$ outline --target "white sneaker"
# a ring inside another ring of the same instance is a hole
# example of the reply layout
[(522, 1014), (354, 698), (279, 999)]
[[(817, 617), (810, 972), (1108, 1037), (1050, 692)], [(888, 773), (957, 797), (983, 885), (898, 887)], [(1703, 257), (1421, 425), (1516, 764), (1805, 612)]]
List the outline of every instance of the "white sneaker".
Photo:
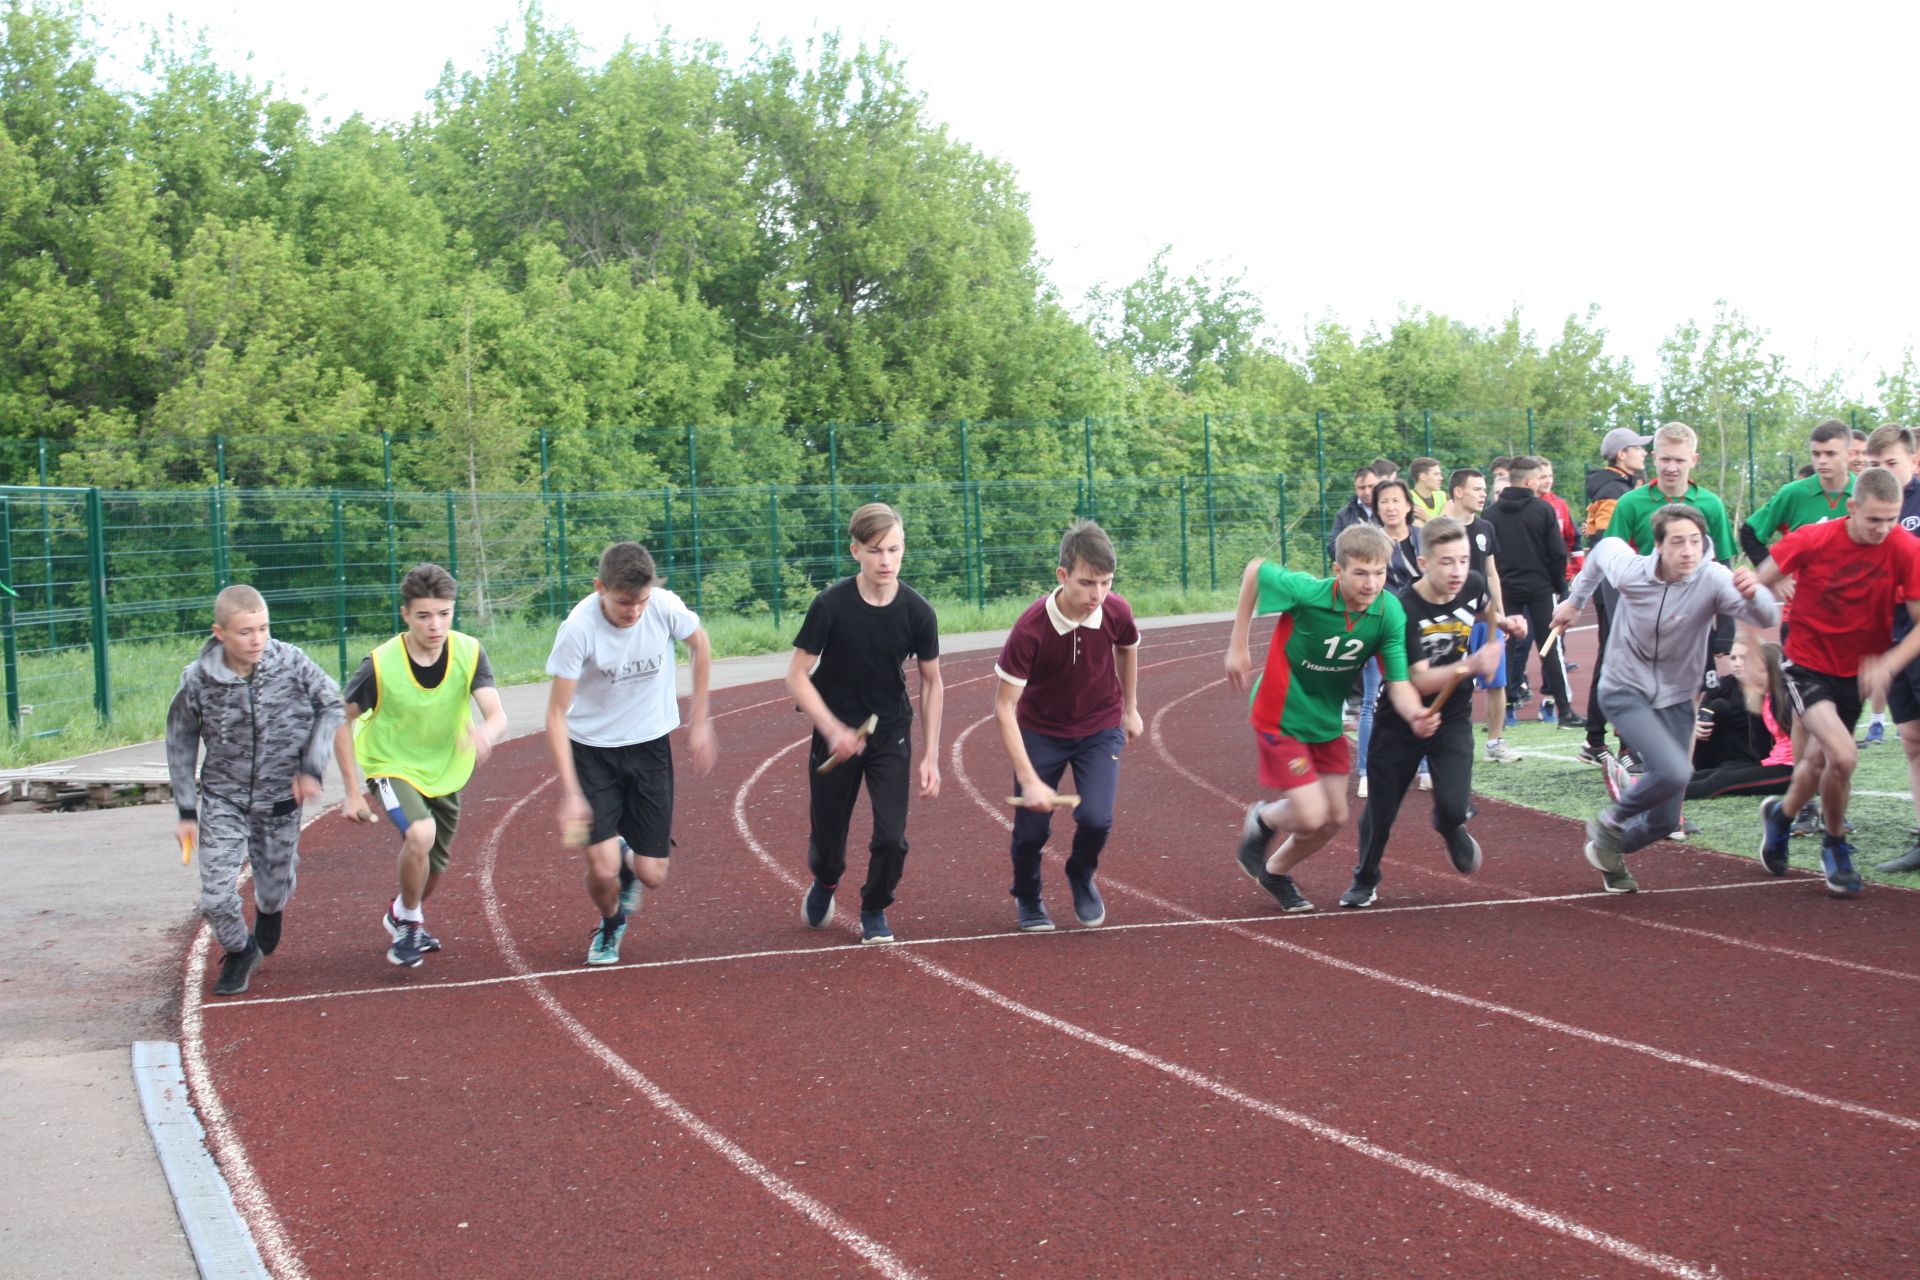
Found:
[(1367, 798), (1369, 793), (1368, 788), (1368, 777), (1363, 774), (1358, 777), (1357, 784), (1357, 797), (1363, 799)]
[(1431, 773), (1419, 773), (1417, 776), (1417, 786), (1420, 791), (1430, 791), (1434, 788)]
[(1486, 744), (1485, 753), (1488, 760), (1497, 763), (1511, 763), (1522, 759), (1521, 754), (1506, 744), (1504, 739), (1490, 739)]

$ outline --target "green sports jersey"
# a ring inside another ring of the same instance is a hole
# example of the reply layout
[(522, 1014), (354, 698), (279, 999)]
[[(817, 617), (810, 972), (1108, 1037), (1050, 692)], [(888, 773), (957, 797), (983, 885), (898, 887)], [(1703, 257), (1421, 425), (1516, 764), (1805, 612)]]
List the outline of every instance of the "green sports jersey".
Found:
[(1691, 484), (1680, 499), (1669, 499), (1655, 483), (1632, 489), (1617, 501), (1604, 536), (1623, 538), (1641, 555), (1655, 552), (1651, 518), (1660, 508), (1678, 502), (1695, 507), (1707, 521), (1707, 535), (1712, 543), (1712, 559), (1729, 562), (1740, 550), (1720, 497), (1696, 484)]
[(1262, 676), (1251, 696), (1251, 721), (1262, 732), (1284, 734), (1306, 743), (1329, 742), (1341, 736), (1344, 700), (1363, 664), (1378, 652), (1387, 680), (1407, 680), (1404, 609), (1394, 595), (1383, 591), (1363, 613), (1350, 613), (1338, 595), (1335, 579), (1314, 577), (1264, 560), (1258, 572), (1257, 613), (1280, 613)]
[(1823, 489), (1820, 478), (1816, 475), (1799, 478), (1781, 487), (1768, 502), (1754, 512), (1746, 522), (1762, 542), (1770, 542), (1780, 535), (1808, 525), (1844, 516), (1853, 481), (1850, 475), (1840, 494), (1829, 494)]

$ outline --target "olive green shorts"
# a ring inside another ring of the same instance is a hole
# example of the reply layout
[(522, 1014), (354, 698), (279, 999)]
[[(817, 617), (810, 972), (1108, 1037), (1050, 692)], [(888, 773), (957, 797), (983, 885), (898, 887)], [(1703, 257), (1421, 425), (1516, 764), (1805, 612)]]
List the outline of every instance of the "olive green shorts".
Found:
[(368, 780), (377, 805), (403, 834), (415, 822), (431, 817), (436, 825), (436, 834), (429, 853), (430, 870), (435, 873), (443, 872), (449, 863), (451, 843), (458, 825), (460, 810), (459, 791), (440, 796), (425, 797), (410, 783), (397, 777), (375, 777)]

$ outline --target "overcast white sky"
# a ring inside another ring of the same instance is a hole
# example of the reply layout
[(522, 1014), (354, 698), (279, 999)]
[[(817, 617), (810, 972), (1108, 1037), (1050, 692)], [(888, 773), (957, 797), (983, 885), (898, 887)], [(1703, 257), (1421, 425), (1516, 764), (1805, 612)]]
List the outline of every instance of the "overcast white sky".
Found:
[[(1658, 342), (1683, 320), (1710, 321), (1716, 298), (1742, 309), (1803, 377), (1839, 368), (1861, 394), (1914, 343), (1919, 292), (1912, 57), (1920, 22), (1913, 5), (1803, 4), (1791, 18), (1753, 4), (1469, 5), (1060, 5), (983, 0), (963, 7), (852, 0), (779, 5), (723, 0), (549, 0), (547, 20), (571, 25), (598, 56), (662, 27), (744, 51), (753, 32), (799, 41), (820, 28), (893, 43), (934, 114), (959, 138), (1013, 163), (1030, 195), (1040, 249), (1063, 296), (1076, 304), (1090, 284), (1134, 279), (1161, 245), (1173, 244), (1175, 266), (1243, 272), (1282, 339), (1329, 315), (1363, 328), (1417, 304), (1474, 324), (1494, 323), (1514, 307), (1548, 340), (1566, 315), (1596, 302), (1612, 348), (1652, 378)], [(477, 70), (512, 2), (334, 0), (325, 6), (241, 4), (230, 0), (86, 0), (107, 38), (137, 61), (136, 25), (168, 12), (207, 32), (218, 58), (333, 118), (407, 119), (446, 64)]]

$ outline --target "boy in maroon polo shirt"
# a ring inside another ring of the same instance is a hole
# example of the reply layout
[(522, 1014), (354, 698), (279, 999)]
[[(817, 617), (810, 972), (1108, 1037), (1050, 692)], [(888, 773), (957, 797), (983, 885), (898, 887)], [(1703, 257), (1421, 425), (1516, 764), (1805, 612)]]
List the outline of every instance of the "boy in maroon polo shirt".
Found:
[(1758, 577), (1770, 589), (1791, 578), (1785, 647), (1795, 713), (1792, 731), (1795, 771), (1786, 797), (1763, 801), (1761, 858), (1771, 874), (1785, 874), (1792, 817), (1818, 790), (1825, 827), (1821, 855), (1828, 890), (1837, 896), (1856, 896), (1864, 886), (1852, 863), (1853, 846), (1845, 839), (1845, 816), (1857, 754), (1853, 733), (1864, 699), (1885, 695), (1891, 678), (1920, 656), (1920, 628), (1889, 649), (1888, 617), (1900, 602), (1920, 621), (1920, 540), (1895, 535), (1901, 514), (1901, 488), (1891, 471), (1872, 466), (1858, 476), (1846, 504), (1847, 518), (1804, 525), (1774, 543)]
[(1121, 751), (1144, 727), (1136, 702), (1139, 633), (1127, 601), (1111, 591), (1117, 560), (1108, 535), (1094, 522), (1082, 520), (1068, 528), (1060, 545), (1057, 587), (1022, 613), (1007, 637), (995, 668), (998, 681), (994, 714), (1022, 804), (1014, 817), (1011, 848), (1019, 928), (1028, 932), (1050, 931), (1055, 927), (1041, 900), (1041, 853), (1049, 835), (1055, 788), (1070, 765), (1079, 797), (1072, 850), (1065, 867), (1078, 922), (1090, 928), (1105, 922), (1104, 903), (1092, 880), (1112, 825)]

